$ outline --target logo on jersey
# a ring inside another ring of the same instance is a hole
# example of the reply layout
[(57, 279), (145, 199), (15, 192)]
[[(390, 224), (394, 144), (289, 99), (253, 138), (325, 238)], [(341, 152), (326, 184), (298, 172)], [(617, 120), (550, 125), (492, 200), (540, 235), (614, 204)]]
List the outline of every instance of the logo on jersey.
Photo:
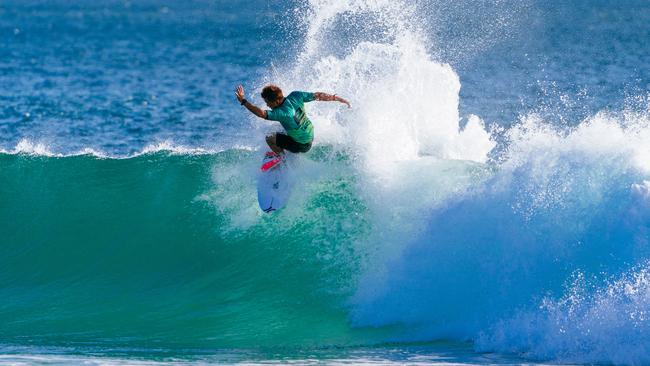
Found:
[(296, 113), (294, 115), (294, 120), (298, 126), (300, 128), (304, 127), (304, 122), (308, 120), (303, 108), (300, 107), (296, 109)]

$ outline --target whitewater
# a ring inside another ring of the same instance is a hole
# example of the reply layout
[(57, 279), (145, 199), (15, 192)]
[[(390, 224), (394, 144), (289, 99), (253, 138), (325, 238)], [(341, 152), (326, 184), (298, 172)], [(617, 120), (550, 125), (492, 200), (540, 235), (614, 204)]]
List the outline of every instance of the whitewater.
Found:
[[(1, 5), (0, 14), (6, 55), (18, 60), (21, 52), (55, 62), (24, 72), (10, 61), (2, 63), (7, 89), (0, 94), (4, 102), (0, 123), (0, 363), (53, 364), (261, 363), (276, 362), (452, 364), (577, 363), (650, 364), (650, 99), (647, 48), (641, 45), (609, 76), (627, 85), (622, 99), (611, 88), (571, 89), (536, 79), (540, 92), (517, 97), (494, 81), (504, 75), (493, 69), (467, 78), (489, 79), (496, 91), (463, 92), (463, 75), (484, 53), (517, 37), (530, 19), (535, 3), (497, 4), (488, 9), (476, 6), (477, 15), (490, 15), (491, 22), (476, 25), (467, 7), (447, 3), (370, 0), (314, 0), (287, 5), (283, 11), (254, 4), (231, 19), (201, 2), (167, 7), (153, 1), (132, 5), (108, 3), (100, 5)], [(265, 49), (272, 46), (262, 34), (273, 33), (284, 52), (248, 77), (247, 91), (258, 106), (260, 88), (272, 82), (285, 89), (332, 92), (351, 100), (352, 109), (326, 103), (306, 105), (317, 135), (313, 150), (300, 157), (290, 176), (296, 183), (287, 207), (270, 215), (259, 211), (255, 187), (265, 134), (277, 128), (240, 110), (231, 91), (234, 76), (200, 78), (202, 68), (221, 76), (217, 68), (243, 75), (240, 56), (222, 51), (245, 41)], [(35, 23), (29, 41), (30, 27), (11, 24), (10, 17), (30, 12), (44, 18), (56, 16), (71, 28), (58, 29), (65, 37), (104, 21), (108, 39), (90, 37), (84, 50), (68, 55), (73, 61), (101, 51), (97, 44), (111, 44), (118, 58), (75, 64), (82, 76), (67, 75), (65, 62), (40, 49), (39, 42), (59, 42)], [(227, 32), (231, 24), (246, 26), (249, 9), (267, 9), (270, 21), (243, 37)], [(141, 33), (139, 61), (126, 68), (129, 33), (167, 24), (170, 33)], [(522, 103), (507, 113), (474, 106), (518, 99)], [(209, 46), (194, 43), (188, 23), (202, 38), (220, 34), (224, 42)], [(452, 20), (477, 27), (457, 32), (449, 18), (458, 6), (462, 15)], [(577, 69), (562, 72), (594, 83)], [(647, 36), (647, 24), (626, 34)], [(124, 29), (107, 26), (124, 16)], [(206, 90), (228, 87), (214, 98)], [(631, 62), (636, 84), (624, 71)], [(171, 54), (164, 54), (165, 42), (173, 42)], [(149, 50), (147, 36), (160, 42)], [(526, 77), (539, 72), (531, 62)], [(71, 91), (56, 97), (55, 87)], [(576, 15), (589, 5), (576, 5)], [(602, 95), (612, 95), (603, 108)]]

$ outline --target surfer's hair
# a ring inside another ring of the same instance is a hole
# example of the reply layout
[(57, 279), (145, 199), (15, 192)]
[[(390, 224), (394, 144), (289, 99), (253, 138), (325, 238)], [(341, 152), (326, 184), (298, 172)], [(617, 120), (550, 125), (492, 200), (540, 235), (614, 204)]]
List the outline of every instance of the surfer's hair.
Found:
[(283, 93), (281, 89), (277, 86), (272, 84), (265, 86), (262, 90), (261, 94), (262, 98), (266, 101), (273, 102), (283, 98)]

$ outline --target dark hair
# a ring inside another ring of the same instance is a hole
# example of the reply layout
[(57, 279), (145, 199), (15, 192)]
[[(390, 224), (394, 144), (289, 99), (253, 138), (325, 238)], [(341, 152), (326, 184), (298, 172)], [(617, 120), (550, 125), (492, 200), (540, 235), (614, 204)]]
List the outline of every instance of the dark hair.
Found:
[(279, 99), (283, 98), (283, 92), (278, 86), (271, 84), (266, 86), (262, 89), (261, 97), (266, 101), (273, 102)]

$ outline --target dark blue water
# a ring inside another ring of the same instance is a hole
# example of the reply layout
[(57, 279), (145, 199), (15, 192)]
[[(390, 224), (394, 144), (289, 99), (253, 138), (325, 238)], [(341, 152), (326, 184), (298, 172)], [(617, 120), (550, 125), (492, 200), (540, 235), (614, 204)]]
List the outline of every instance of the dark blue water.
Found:
[[(271, 44), (266, 36), (274, 26), (272, 20), (280, 16), (271, 4), (232, 5), (227, 2), (177, 2), (167, 5), (155, 1), (135, 2), (112, 1), (71, 3), (66, 1), (38, 2), (11, 1), (2, 3), (1, 32), (2, 146), (9, 149), (22, 138), (43, 141), (57, 151), (68, 151), (83, 147), (93, 147), (112, 153), (124, 154), (140, 150), (145, 144), (161, 139), (169, 139), (189, 145), (214, 146), (219, 144), (216, 137), (224, 134), (245, 135), (241, 132), (242, 118), (232, 103), (233, 84), (255, 81), (272, 60), (256, 51)], [(260, 21), (245, 15), (250, 12), (263, 12), (268, 20)]]
[[(650, 10), (647, 1), (612, 2), (608, 1), (577, 1), (568, 3), (538, 1), (525, 6), (520, 10), (488, 27), (488, 35), (480, 31), (468, 36), (470, 41), (487, 37), (492, 38), (492, 44), (480, 47), (468, 57), (454, 55), (463, 84), (461, 106), (466, 113), (474, 113), (495, 121), (515, 121), (518, 115), (537, 111), (554, 118), (554, 122), (573, 124), (601, 110), (622, 110), (628, 107), (647, 108), (647, 102), (634, 100), (647, 94), (650, 82), (648, 71), (650, 67), (646, 40), (650, 35)], [(453, 36), (446, 38), (443, 31), (442, 43), (451, 40), (451, 45), (456, 43)], [(490, 14), (489, 10), (479, 9), (478, 14)], [(494, 11), (492, 5), (482, 6)]]
[[(103, 1), (91, 3), (58, 1), (8, 1), (2, 2), (0, 22), (0, 75), (1, 81), (0, 142), (3, 149), (11, 149), (22, 139), (44, 142), (54, 150), (67, 152), (87, 146), (116, 154), (132, 153), (155, 141), (170, 140), (190, 146), (221, 147), (219, 135), (247, 143), (246, 122), (232, 98), (232, 88), (239, 83), (258, 85), (272, 65), (291, 63), (302, 41), (301, 27), (291, 11), (297, 5), (290, 2), (250, 2), (242, 3), (195, 1), (179, 3)], [(521, 115), (535, 110), (573, 124), (603, 109), (621, 110), (648, 94), (650, 59), (646, 40), (650, 34), (650, 12), (646, 1), (609, 2), (535, 2), (488, 4), (440, 1), (422, 4), (431, 54), (445, 62), (450, 62), (461, 78), (461, 116), (475, 113), (491, 123), (509, 126)]]

